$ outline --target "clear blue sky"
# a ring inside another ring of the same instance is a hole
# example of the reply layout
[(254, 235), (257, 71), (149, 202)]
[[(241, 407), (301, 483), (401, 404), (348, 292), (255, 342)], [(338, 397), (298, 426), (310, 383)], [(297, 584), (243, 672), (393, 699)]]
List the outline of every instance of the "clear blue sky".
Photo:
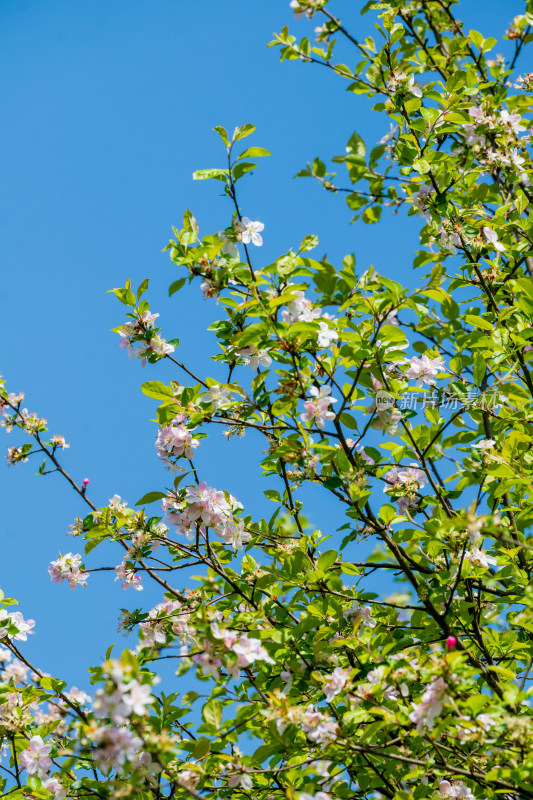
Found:
[[(205, 330), (218, 312), (214, 304), (202, 300), (198, 287), (169, 300), (165, 290), (178, 273), (161, 250), (187, 207), (194, 211), (204, 234), (227, 226), (232, 210), (213, 185), (191, 182), (193, 169), (217, 166), (223, 156), (212, 126), (256, 123), (254, 142), (273, 151), (254, 176), (243, 181), (243, 212), (266, 223), (261, 259), (271, 260), (312, 232), (320, 235), (320, 250), (334, 260), (354, 250), (361, 272), (373, 263), (379, 272), (414, 285), (410, 255), (416, 243), (417, 222), (400, 214), (377, 226), (348, 225), (351, 213), (341, 197), (334, 198), (309, 181), (291, 178), (309, 159), (340, 153), (353, 130), (361, 132), (372, 146), (388, 129), (387, 120), (371, 115), (366, 100), (345, 93), (343, 82), (325, 70), (293, 63), (279, 63), (277, 50), (264, 48), (273, 33), (289, 22), (302, 36), (311, 30), (306, 22), (293, 23), (288, 1), (210, 0), (91, 0), (11, 0), (0, 5), (0, 75), (3, 118), (1, 128), (0, 254), (2, 266), (0, 370), (12, 391), (26, 390), (27, 406), (49, 420), (51, 433), (62, 433), (71, 444), (64, 463), (78, 480), (89, 476), (91, 495), (102, 505), (116, 491), (133, 504), (145, 491), (161, 488), (166, 477), (154, 454), (154, 404), (137, 389), (141, 381), (172, 376), (166, 367), (146, 368), (128, 360), (110, 329), (123, 321), (122, 306), (105, 290), (151, 276), (150, 306), (160, 313), (167, 338), (181, 338), (180, 357), (194, 362), (197, 372), (217, 377), (216, 366), (207, 360), (216, 345)], [(36, 634), (24, 649), (44, 669), (85, 687), (87, 670), (113, 641), (125, 643), (115, 631), (119, 607), (159, 601), (157, 592), (123, 593), (108, 572), (92, 576), (87, 591), (52, 585), (45, 569), (59, 551), (77, 550), (77, 541), (64, 536), (75, 513), (86, 513), (81, 502), (57, 476), (36, 479), (32, 463), (10, 468), (0, 462), (0, 587), (20, 601), (23, 615), (37, 619)], [(217, 432), (211, 444), (203, 443), (197, 458), (202, 479), (232, 492), (254, 514), (274, 507), (263, 497), (255, 457), (263, 445), (251, 437), (229, 444)], [(467, 0), (459, 14), (468, 26), (498, 37), (523, 4)], [(332, 6), (359, 36), (370, 25), (358, 15), (362, 2), (339, 0)], [(312, 522), (327, 532), (332, 509), (308, 492)], [(21, 439), (0, 432), (2, 449)], [(89, 558), (90, 567), (103, 563), (98, 551)]]

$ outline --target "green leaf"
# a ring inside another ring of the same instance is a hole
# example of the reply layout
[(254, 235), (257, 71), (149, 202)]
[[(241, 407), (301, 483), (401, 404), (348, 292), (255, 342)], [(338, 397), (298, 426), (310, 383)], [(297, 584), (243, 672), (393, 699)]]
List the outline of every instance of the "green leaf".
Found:
[(346, 152), (357, 156), (364, 157), (366, 153), (366, 146), (362, 137), (358, 133), (354, 132), (350, 138), (346, 146)]
[(245, 125), (235, 128), (233, 136), (233, 140), (234, 142), (246, 137), (255, 131), (255, 126), (250, 123), (245, 124)]
[(149, 381), (142, 384), (141, 387), (142, 392), (149, 397), (167, 400), (170, 398), (175, 399), (174, 391), (168, 386), (158, 381)]
[(382, 210), (381, 206), (371, 206), (364, 211), (362, 217), (363, 221), (368, 224), (373, 224), (379, 221), (381, 216)]
[(266, 149), (261, 147), (251, 147), (246, 150), (238, 156), (238, 160), (246, 158), (251, 158), (266, 157), (271, 156), (271, 152)]
[(485, 374), (486, 368), (485, 360), (480, 352), (476, 351), (474, 355), (474, 364), (473, 369), (474, 381), (478, 387), (480, 386), (482, 381)]
[(476, 47), (481, 50), (483, 46), (484, 36), (479, 32), (474, 30), (470, 30), (468, 36), (469, 40), (474, 43)]
[(426, 174), (430, 172), (431, 166), (427, 159), (423, 158), (418, 158), (414, 160), (412, 165), (414, 170), (420, 174)]
[(137, 290), (137, 299), (138, 301), (147, 289), (149, 285), (150, 281), (150, 279), (146, 279), (142, 281)]
[(184, 214), (183, 219), (183, 223), (185, 230), (192, 234), (193, 238), (189, 241), (194, 241), (198, 238), (199, 228), (197, 221), (191, 211), (187, 209)]
[(228, 183), (229, 177), (229, 170), (227, 169), (211, 168), (213, 169), (207, 169), (197, 170), (193, 172), (193, 180), (200, 180), (215, 179), (222, 180)]
[(181, 289), (185, 283), (186, 282), (186, 278), (185, 277), (177, 280), (172, 283), (169, 288), (168, 292), (169, 296), (171, 296)]
[(340, 421), (347, 427), (353, 430), (358, 430), (358, 425), (357, 420), (351, 415), (345, 412), (343, 412), (340, 417)]
[(317, 247), (319, 243), (319, 238), (315, 235), (306, 235), (302, 241), (298, 249), (298, 253), (305, 252), (309, 251)]
[(144, 495), (140, 500), (134, 504), (138, 506), (152, 503), (158, 500), (164, 499), (168, 495), (164, 492), (158, 491), (152, 491)]
[(492, 330), (493, 326), (490, 322), (476, 315), (468, 315), (468, 313), (465, 317), (465, 321), (469, 324), (476, 328), (480, 328), (486, 330)]
[(245, 174), (253, 170), (257, 165), (252, 162), (239, 162), (233, 169), (233, 175), (234, 181), (238, 180)]
[(318, 563), (318, 568), (325, 572), (329, 570), (335, 563), (337, 559), (338, 555), (337, 551), (333, 550), (329, 550), (319, 556)]
[(275, 502), (281, 502), (281, 497), (278, 491), (274, 490), (265, 490), (264, 493), (267, 498)]
[(135, 307), (136, 303), (136, 298), (132, 291), (128, 288), (119, 288), (115, 289), (109, 290), (110, 292), (115, 293), (116, 297), (124, 304), (131, 307)]
[(204, 721), (218, 729), (220, 726), (222, 719), (222, 704), (219, 700), (211, 699), (204, 706), (202, 710), (202, 716)]
[(58, 694), (62, 692), (66, 688), (67, 684), (65, 681), (60, 680), (47, 676), (45, 676), (40, 679), (40, 684), (42, 688), (46, 691), (51, 692)]
[(205, 756), (210, 750), (210, 741), (207, 737), (202, 737), (196, 741), (194, 747), (193, 754), (195, 758), (201, 758)]
[(224, 127), (220, 126), (216, 126), (212, 129), (216, 132), (217, 132), (226, 146), (227, 148), (229, 145), (229, 141), (227, 132)]

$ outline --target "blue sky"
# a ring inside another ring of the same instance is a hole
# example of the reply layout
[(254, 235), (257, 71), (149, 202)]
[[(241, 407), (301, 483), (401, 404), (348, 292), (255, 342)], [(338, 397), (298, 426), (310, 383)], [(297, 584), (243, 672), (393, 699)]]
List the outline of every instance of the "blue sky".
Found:
[[(0, 255), (2, 264), (0, 369), (11, 391), (26, 391), (27, 406), (49, 420), (51, 433), (62, 433), (71, 444), (64, 463), (76, 479), (89, 478), (92, 497), (102, 505), (116, 492), (133, 503), (148, 490), (161, 488), (166, 477), (155, 456), (154, 402), (143, 396), (138, 387), (143, 380), (178, 377), (164, 366), (142, 370), (138, 362), (129, 362), (110, 329), (123, 321), (123, 307), (106, 291), (131, 277), (134, 283), (151, 276), (150, 308), (160, 313), (166, 338), (181, 338), (180, 357), (194, 364), (197, 373), (218, 377), (209, 355), (217, 347), (205, 329), (220, 309), (202, 299), (197, 286), (169, 300), (166, 287), (180, 274), (161, 250), (187, 207), (193, 211), (204, 234), (227, 226), (232, 209), (215, 185), (191, 182), (192, 170), (221, 165), (223, 154), (212, 126), (256, 123), (253, 143), (273, 151), (254, 176), (242, 181), (243, 213), (265, 222), (265, 244), (259, 256), (266, 264), (311, 233), (319, 234), (320, 248), (332, 261), (355, 251), (360, 272), (373, 263), (379, 272), (414, 285), (411, 260), (419, 223), (402, 215), (388, 217), (379, 227), (348, 224), (351, 214), (344, 201), (293, 175), (313, 157), (340, 154), (354, 129), (373, 144), (389, 129), (386, 119), (370, 114), (367, 100), (347, 94), (343, 82), (325, 70), (295, 63), (279, 63), (277, 50), (264, 45), (288, 22), (303, 36), (310, 31), (307, 22), (293, 23), (287, 0), (252, 3), (248, 0), (188, 2), (181, 0), (77, 0), (13, 0), (0, 6), (0, 75), (3, 115), (1, 131)], [(13, 468), (0, 463), (0, 501), (2, 505), (0, 587), (20, 601), (23, 615), (37, 619), (37, 633), (24, 650), (44, 669), (85, 687), (87, 667), (98, 661), (111, 641), (126, 644), (116, 632), (118, 609), (161, 599), (156, 592), (123, 593), (108, 573), (93, 575), (86, 591), (51, 584), (45, 568), (58, 551), (76, 550), (77, 542), (64, 535), (75, 514), (86, 513), (79, 500), (57, 476), (36, 479), (32, 463)], [(227, 443), (219, 433), (197, 453), (201, 477), (232, 492), (252, 513), (272, 512), (273, 506), (263, 497), (256, 457), (263, 445), (252, 437)], [(522, 4), (468, 0), (459, 14), (468, 27), (482, 28), (484, 34), (499, 36)], [(358, 36), (370, 28), (358, 14), (362, 3), (340, 0), (332, 6)], [(332, 511), (317, 494), (307, 493), (312, 523), (328, 533)], [(19, 443), (20, 436), (2, 434), (2, 446)], [(90, 559), (90, 567), (104, 562), (97, 551)]]

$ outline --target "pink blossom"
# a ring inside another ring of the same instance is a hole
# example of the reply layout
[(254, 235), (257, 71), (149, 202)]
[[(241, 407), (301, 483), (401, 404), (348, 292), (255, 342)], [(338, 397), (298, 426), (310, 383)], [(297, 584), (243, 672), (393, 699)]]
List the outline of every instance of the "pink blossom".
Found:
[(227, 783), (228, 787), (239, 787), (246, 791), (250, 791), (253, 787), (253, 782), (250, 776), (243, 772), (230, 776)]
[(76, 703), (80, 705), (84, 705), (88, 703), (91, 699), (89, 695), (84, 691), (77, 688), (78, 687), (73, 686), (69, 691), (65, 692), (65, 696), (72, 702)]
[(481, 450), (483, 454), (488, 450), (494, 449), (496, 443), (494, 439), (484, 439), (473, 445), (474, 448)]
[(425, 383), (429, 385), (434, 385), (438, 373), (446, 370), (442, 357), (438, 357), (431, 359), (425, 354), (420, 358), (414, 355), (410, 360), (410, 365), (406, 373), (407, 379), (415, 379), (417, 387), (422, 387)]
[(171, 621), (171, 617), (174, 611), (181, 608), (181, 603), (177, 601), (166, 601), (156, 605), (155, 607), (151, 609), (146, 620), (139, 624), (143, 635), (144, 643), (148, 645), (155, 644), (162, 644), (166, 643), (167, 637), (166, 629)]
[(377, 621), (371, 616), (371, 610), (369, 606), (364, 606), (360, 607), (358, 602), (354, 600), (351, 606), (343, 611), (343, 617), (347, 620), (353, 622), (360, 619), (360, 627), (362, 628), (366, 627), (373, 628), (377, 626)]
[(426, 476), (424, 472), (417, 468), (416, 464), (411, 464), (408, 468), (394, 467), (383, 476), (385, 481), (390, 485), (383, 488), (385, 492), (391, 488), (400, 489), (404, 488), (409, 491), (416, 491), (426, 485)]
[(136, 736), (128, 729), (123, 727), (105, 726), (95, 732), (93, 739), (98, 746), (94, 753), (95, 761), (100, 769), (107, 774), (114, 768), (119, 775), (123, 773), (126, 762), (132, 762), (138, 757), (142, 743), (141, 739)]
[(120, 495), (116, 494), (111, 497), (108, 502), (108, 507), (117, 514), (119, 514), (124, 511), (127, 507), (127, 501), (123, 501)]
[(55, 800), (63, 800), (67, 795), (67, 790), (59, 780), (55, 777), (52, 777), (47, 780), (43, 782), (43, 787), (53, 796)]
[[(35, 632), (31, 630), (35, 625), (35, 621), (31, 619), (25, 620), (20, 612), (12, 612), (8, 614), (5, 609), (0, 609), (0, 639), (5, 637), (12, 638), (19, 641), (27, 641), (27, 635)], [(14, 635), (8, 633), (8, 628), (12, 625), (17, 628), (18, 632)]]
[(234, 551), (241, 551), (244, 543), (251, 541), (252, 537), (249, 533), (244, 530), (244, 522), (240, 520), (236, 522), (232, 519), (215, 529), (215, 531), (227, 544), (231, 544)]
[(128, 683), (121, 685), (122, 695), (122, 700), (129, 713), (134, 713), (140, 716), (145, 716), (148, 712), (146, 706), (151, 705), (154, 701), (150, 686), (146, 684), (140, 684), (137, 680), (133, 680)]
[(512, 114), (504, 108), (500, 113), (500, 120), (503, 125), (512, 129), (515, 134), (517, 134), (522, 131), (527, 129), (521, 123), (522, 119), (520, 114)]
[[(402, 413), (398, 408), (394, 407), (384, 410), (377, 410), (376, 417), (372, 420), (371, 427), (377, 430), (381, 430), (391, 435), (395, 434), (398, 428), (398, 425), (402, 418)], [(375, 404), (372, 404), (367, 411), (371, 412), (375, 410)]]
[(418, 191), (412, 194), (412, 200), (415, 210), (426, 219), (427, 223), (433, 221), (429, 209), (429, 201), (434, 189), (428, 185), (421, 185)]
[(461, 798), (461, 800), (475, 800), (475, 797), (470, 789), (461, 781), (456, 781), (452, 784), (446, 780), (442, 780), (439, 785), (439, 794), (444, 797)]
[(263, 348), (258, 350), (253, 346), (248, 346), (237, 351), (237, 354), (242, 357), (250, 361), (246, 361), (253, 370), (257, 370), (260, 365), (266, 368), (270, 366), (272, 362), (272, 359), (268, 350)]
[(228, 649), (232, 648), (238, 637), (237, 633), (231, 630), (220, 628), (219, 621), (213, 621), (210, 626), (213, 636), (217, 639), (222, 639), (224, 644)]
[(357, 448), (356, 447), (356, 451), (360, 456), (364, 462), (370, 466), (374, 465), (375, 463), (374, 459), (367, 454), (365, 449), (362, 445)]
[(457, 640), (455, 636), (451, 635), (449, 636), (448, 636), (445, 642), (445, 645), (447, 649), (452, 649), (456, 646), (457, 642)]
[(317, 341), (319, 346), (323, 348), (329, 348), (333, 342), (339, 338), (339, 336), (337, 332), (328, 326), (328, 324), (324, 321), (319, 321), (320, 330), (318, 334)]
[(345, 686), (349, 678), (350, 670), (345, 670), (337, 666), (324, 684), (323, 689), (327, 701), (331, 702), (334, 697), (340, 693)]
[(115, 567), (116, 577), (114, 582), (122, 581), (121, 586), (123, 590), (126, 590), (132, 588), (137, 591), (142, 591), (143, 589), (141, 576), (137, 575), (133, 569), (126, 566), (126, 561), (124, 560), (123, 562)]
[(246, 667), (258, 660), (273, 664), (275, 663), (261, 644), (260, 639), (250, 639), (244, 634), (232, 645), (231, 650), (238, 656), (237, 663), (238, 667)]
[(489, 244), (493, 245), (494, 249), (501, 253), (505, 251), (505, 246), (499, 241), (497, 233), (491, 229), (486, 226), (482, 226), (482, 232), (485, 238)]
[(320, 744), (325, 744), (334, 740), (338, 734), (338, 727), (336, 722), (329, 716), (318, 710), (311, 704), (306, 709), (302, 717), (300, 724), (301, 729), (307, 736), (310, 740)]
[(314, 10), (305, 6), (301, 5), (300, 0), (291, 0), (290, 7), (293, 11), (296, 19), (300, 19), (304, 15), (310, 20), (314, 14)]
[(28, 676), (28, 668), (22, 662), (17, 659), (8, 664), (2, 671), (0, 675), (3, 681), (8, 682), (11, 678), (16, 683), (26, 683)]
[(211, 675), (217, 680), (220, 676), (219, 668), (223, 665), (221, 659), (214, 655), (209, 644), (206, 643), (204, 652), (195, 654), (192, 656), (193, 660), (201, 669), (203, 675)]
[(74, 590), (78, 585), (86, 587), (89, 573), (81, 571), (81, 562), (82, 558), (80, 554), (67, 553), (66, 555), (60, 556), (56, 561), (52, 561), (48, 569), (52, 582), (61, 583), (65, 580), (67, 580), (71, 589)]
[(203, 403), (207, 403), (213, 406), (215, 410), (228, 404), (231, 400), (231, 391), (223, 386), (214, 384), (209, 387), (209, 392), (201, 396), (200, 398)]
[(176, 424), (176, 420), (169, 425), (160, 428), (157, 436), (155, 445), (157, 449), (158, 456), (163, 459), (173, 456), (184, 456), (189, 460), (193, 459), (194, 451), (200, 444), (198, 440), (193, 438), (190, 430), (185, 426), (181, 424)]
[(478, 548), (474, 547), (469, 551), (465, 551), (465, 559), (473, 566), (478, 566), (483, 568), (487, 568), (491, 565), (497, 565), (497, 562), (495, 558), (489, 555), (484, 551)]
[(488, 124), (490, 128), (494, 127), (494, 124), (492, 120), (486, 113), (481, 106), (479, 107), (471, 107), (468, 111), (470, 115), (474, 118), (476, 124)]
[(447, 688), (445, 681), (441, 676), (429, 684), (423, 694), (419, 704), (413, 704), (413, 710), (409, 715), (409, 719), (416, 724), (418, 733), (422, 731), (424, 727), (432, 728), (436, 717), (440, 715), (443, 705), (445, 692)]
[(196, 486), (187, 487), (186, 492), (186, 496), (187, 506), (183, 514), (192, 522), (200, 521), (207, 526), (213, 526), (224, 522), (230, 511), (230, 507), (223, 492), (210, 487), (203, 481)]
[(27, 770), (28, 774), (31, 776), (35, 775), (41, 779), (45, 778), (51, 767), (53, 762), (49, 756), (52, 746), (50, 742), (44, 742), (40, 735), (35, 735), (30, 740), (29, 747), (21, 752), (18, 757), (19, 763), (22, 768)]
[(461, 247), (462, 243), (460, 237), (457, 233), (453, 232), (449, 232), (442, 230), (440, 234), (440, 244), (442, 248), (449, 251), (453, 255), (457, 255), (457, 247)]
[(312, 303), (305, 295), (303, 291), (299, 290), (292, 294), (293, 299), (287, 303), (287, 308), (282, 311), (282, 318), (284, 322), (292, 323), (298, 321), (313, 322), (318, 318), (322, 316), (321, 312), (319, 308), (314, 309)]
[(264, 230), (264, 224), (258, 221), (252, 221), (247, 217), (243, 217), (242, 220), (236, 222), (234, 227), (240, 240), (245, 244), (251, 243), (257, 246), (262, 246), (263, 240), (260, 232)]
[(177, 779), (177, 783), (182, 787), (189, 789), (194, 789), (200, 778), (201, 777), (199, 773), (193, 770), (187, 769), (179, 772)]
[(305, 422), (314, 422), (318, 428), (323, 429), (327, 420), (335, 419), (335, 414), (329, 410), (329, 406), (338, 400), (331, 397), (331, 387), (323, 385), (319, 390), (316, 386), (312, 386), (309, 391), (310, 395), (316, 400), (306, 400), (304, 403), (305, 412), (301, 415), (301, 419)]

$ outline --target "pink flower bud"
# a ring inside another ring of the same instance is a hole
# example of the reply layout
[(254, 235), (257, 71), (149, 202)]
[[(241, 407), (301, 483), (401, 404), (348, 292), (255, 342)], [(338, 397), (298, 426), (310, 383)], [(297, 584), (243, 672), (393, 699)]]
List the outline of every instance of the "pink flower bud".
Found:
[(457, 640), (455, 636), (451, 635), (446, 640), (445, 645), (447, 649), (452, 649), (456, 646), (457, 642)]
[(83, 484), (83, 486), (87, 486), (89, 483), (90, 482), (88, 478), (84, 478), (82, 482)]

